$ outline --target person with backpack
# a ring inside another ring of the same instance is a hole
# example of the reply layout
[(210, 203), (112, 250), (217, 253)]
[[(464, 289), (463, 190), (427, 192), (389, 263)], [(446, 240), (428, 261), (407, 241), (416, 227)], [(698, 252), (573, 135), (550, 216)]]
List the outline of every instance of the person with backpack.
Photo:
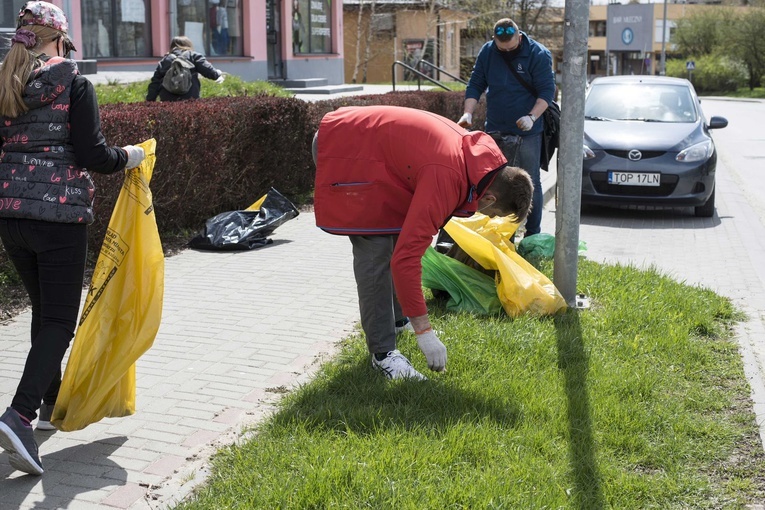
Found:
[(204, 55), (193, 50), (193, 44), (187, 36), (176, 36), (171, 40), (170, 52), (160, 60), (148, 87), (147, 101), (156, 101), (157, 97), (162, 101), (175, 101), (200, 98), (201, 87), (198, 74), (222, 84), (224, 80), (224, 74), (207, 61)]
[(93, 222), (95, 187), (88, 172), (111, 174), (139, 166), (145, 156), (142, 148), (134, 146), (116, 147), (107, 145), (101, 129), (97, 97), (92, 83), (79, 73), (75, 62), (67, 57), (75, 48), (68, 36), (68, 21), (59, 7), (45, 1), (29, 1), (20, 10), (9, 50), (0, 67), (0, 239), (28, 294), (32, 306), (31, 345), (19, 383), (10, 405), (0, 417), (0, 447), (8, 452), (11, 466), (27, 474), (42, 475), (43, 469), (31, 423), (39, 416), (37, 429), (53, 430), (50, 421), (61, 383), (61, 363), (75, 332), (83, 287), (87, 248), (87, 225)]
[(541, 233), (541, 220), (544, 205), (540, 171), (542, 140), (545, 129), (543, 113), (553, 101), (556, 87), (551, 54), (547, 48), (520, 30), (516, 23), (510, 18), (503, 18), (496, 22), (493, 29), (493, 39), (482, 46), (477, 57), (466, 89), (463, 114), (457, 122), (461, 127), (470, 128), (473, 123), (473, 114), (482, 94), (486, 93), (486, 119), (484, 130), (493, 136), (510, 164), (521, 167), (530, 174), (534, 183), (533, 205), (525, 225), (525, 237)]

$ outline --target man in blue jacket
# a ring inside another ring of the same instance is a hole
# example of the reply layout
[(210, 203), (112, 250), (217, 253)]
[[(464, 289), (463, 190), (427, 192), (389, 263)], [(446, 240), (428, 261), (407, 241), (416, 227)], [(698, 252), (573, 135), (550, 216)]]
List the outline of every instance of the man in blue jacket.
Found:
[(540, 233), (543, 202), (543, 197), (540, 176), (540, 162), (541, 144), (544, 127), (542, 115), (554, 97), (555, 83), (551, 54), (547, 48), (519, 30), (515, 22), (507, 17), (496, 21), (493, 32), (493, 40), (486, 43), (479, 52), (466, 91), (464, 114), (457, 123), (468, 129), (472, 124), (472, 115), (482, 94), (486, 91), (487, 107), (485, 131), (493, 136), (502, 150), (510, 165), (521, 167), (531, 175), (534, 185), (532, 208), (526, 222), (526, 236)]

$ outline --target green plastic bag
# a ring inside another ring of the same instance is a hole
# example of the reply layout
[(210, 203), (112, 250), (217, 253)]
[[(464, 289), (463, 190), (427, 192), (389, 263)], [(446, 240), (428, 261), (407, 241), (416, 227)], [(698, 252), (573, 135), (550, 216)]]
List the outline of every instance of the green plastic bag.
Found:
[[(522, 239), (517, 248), (517, 253), (525, 258), (531, 257), (550, 258), (554, 258), (555, 242), (555, 238), (552, 234), (541, 233), (529, 236)], [(580, 240), (578, 247), (579, 252), (586, 251), (586, 243)]]
[(465, 311), (485, 315), (492, 315), (501, 313), (503, 308), (497, 294), (496, 284), (493, 278), (437, 251), (429, 246), (422, 259), (422, 285), (427, 288), (447, 291), (450, 296), (446, 305), (448, 311)]

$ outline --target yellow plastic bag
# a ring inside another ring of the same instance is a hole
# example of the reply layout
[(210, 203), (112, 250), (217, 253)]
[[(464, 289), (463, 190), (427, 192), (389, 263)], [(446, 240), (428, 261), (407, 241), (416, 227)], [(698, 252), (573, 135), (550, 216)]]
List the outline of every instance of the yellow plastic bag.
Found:
[(505, 218), (490, 218), (484, 215), (477, 214), (470, 218), (450, 220), (444, 228), (461, 249), (486, 269), (497, 270), (496, 280), (498, 297), (508, 315), (515, 317), (525, 313), (540, 315), (552, 314), (566, 307), (565, 300), (549, 279), (515, 252), (515, 248), (510, 239), (518, 225)]
[(267, 194), (265, 194), (247, 208), (244, 210), (249, 211), (259, 211), (263, 203), (266, 199), (267, 198)]
[(156, 140), (150, 139), (139, 145), (145, 150), (146, 158), (138, 168), (126, 171), (123, 186), (115, 206), (96, 265), (51, 421), (59, 429), (65, 431), (79, 430), (106, 417), (128, 416), (135, 412), (135, 362), (152, 345), (160, 324), (164, 289), (164, 258), (155, 218), (151, 192), (149, 186), (155, 161)]

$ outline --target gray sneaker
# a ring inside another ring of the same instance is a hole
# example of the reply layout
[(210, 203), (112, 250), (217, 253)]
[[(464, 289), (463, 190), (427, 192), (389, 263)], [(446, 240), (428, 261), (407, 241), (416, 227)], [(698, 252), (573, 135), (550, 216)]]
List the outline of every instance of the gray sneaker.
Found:
[(387, 352), (387, 356), (383, 360), (379, 361), (372, 354), (372, 366), (383, 373), (389, 379), (402, 379), (407, 378), (415, 380), (427, 380), (426, 377), (413, 368), (409, 360), (397, 350)]
[(12, 467), (23, 472), (34, 475), (41, 475), (44, 471), (38, 453), (38, 447), (31, 427), (25, 425), (16, 411), (9, 407), (0, 418), (0, 446), (8, 452), (10, 456), (9, 461)]
[(51, 422), (52, 413), (54, 408), (54, 405), (47, 404), (43, 403), (40, 408), (39, 413), (38, 421), (36, 427), (38, 430), (49, 431), (56, 430), (56, 428)]

